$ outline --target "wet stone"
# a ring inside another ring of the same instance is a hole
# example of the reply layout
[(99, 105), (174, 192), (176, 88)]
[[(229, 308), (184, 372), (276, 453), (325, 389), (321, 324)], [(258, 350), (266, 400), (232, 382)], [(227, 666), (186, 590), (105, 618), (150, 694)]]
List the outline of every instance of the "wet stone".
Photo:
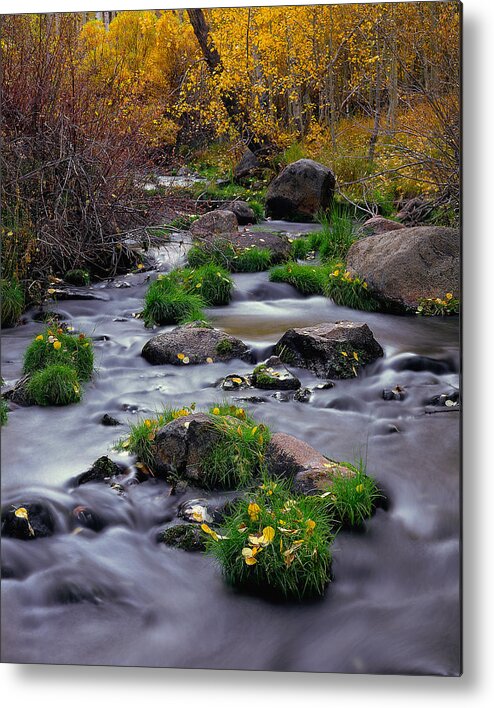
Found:
[(83, 505), (79, 505), (72, 510), (71, 515), (72, 521), (75, 526), (89, 529), (97, 532), (106, 527), (107, 523), (95, 512), (89, 508)]
[(122, 423), (108, 414), (106, 412), (102, 417), (100, 421), (101, 424), (105, 426), (117, 426), (122, 425)]
[(222, 389), (227, 391), (238, 390), (244, 389), (249, 387), (250, 385), (248, 378), (237, 374), (232, 374), (227, 376), (221, 381), (220, 386)]
[(308, 388), (300, 388), (295, 392), (294, 396), (294, 400), (298, 401), (299, 402), (305, 403), (310, 401), (312, 395), (312, 391)]
[(106, 456), (102, 456), (95, 461), (90, 469), (80, 475), (76, 479), (76, 485), (79, 486), (91, 482), (104, 482), (114, 477), (122, 474), (120, 467)]
[(392, 389), (387, 389), (383, 390), (382, 396), (384, 400), (389, 401), (393, 400), (397, 400), (401, 401), (406, 399), (407, 393), (405, 388), (397, 385)]
[(251, 378), (253, 387), (269, 390), (295, 390), (300, 388), (300, 380), (288, 370), (278, 356), (273, 356), (257, 366), (254, 370)]
[(39, 502), (23, 502), (2, 510), (2, 523), (1, 532), (2, 536), (6, 536), (23, 540), (32, 540), (53, 535), (55, 528), (54, 520), (48, 508), (43, 504)]

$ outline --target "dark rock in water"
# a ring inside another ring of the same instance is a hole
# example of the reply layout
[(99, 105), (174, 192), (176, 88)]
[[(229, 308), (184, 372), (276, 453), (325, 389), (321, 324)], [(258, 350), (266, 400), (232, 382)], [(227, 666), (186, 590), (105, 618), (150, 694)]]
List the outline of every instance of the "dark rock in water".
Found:
[(292, 392), (284, 391), (277, 391), (270, 396), (281, 402), (287, 402), (291, 401), (293, 397), (293, 393)]
[(192, 480), (197, 483), (201, 483), (201, 463), (210, 451), (213, 445), (220, 440), (221, 435), (210, 416), (203, 413), (195, 413), (188, 416), (182, 416), (172, 421), (159, 430), (154, 441), (154, 461), (153, 468), (158, 474), (166, 476), (171, 473), (175, 473), (184, 478)]
[(220, 330), (210, 327), (197, 326), (195, 322), (175, 328), (169, 332), (157, 335), (147, 342), (142, 351), (142, 356), (153, 365), (171, 364), (179, 366), (212, 363), (216, 361), (227, 361), (237, 358), (251, 360), (250, 350), (242, 341)]
[(419, 355), (403, 355), (396, 358), (389, 363), (389, 368), (397, 372), (407, 371), (422, 372), (427, 371), (439, 375), (457, 372), (457, 367), (451, 362), (447, 360), (441, 360)]
[(2, 510), (2, 526), (1, 535), (16, 538), (23, 540), (33, 540), (37, 538), (46, 537), (53, 535), (55, 528), (54, 520), (48, 508), (40, 502), (21, 503)]
[(355, 476), (355, 472), (349, 468), (325, 457), (306, 442), (285, 433), (275, 433), (268, 444), (265, 455), (265, 463), (270, 475), (293, 479), (293, 488), (295, 492), (308, 493), (324, 490), (330, 486), (334, 477), (350, 477)]
[(268, 398), (261, 396), (248, 396), (244, 397), (240, 397), (236, 398), (236, 401), (240, 402), (244, 402), (253, 404), (257, 404), (264, 403), (268, 401)]
[(230, 233), (236, 230), (238, 226), (237, 218), (233, 211), (224, 209), (217, 209), (203, 215), (191, 225), (190, 232), (194, 238), (200, 238), (205, 236), (212, 237)]
[(235, 214), (239, 225), (255, 224), (257, 220), (255, 213), (248, 203), (241, 200), (237, 200), (230, 203), (226, 208), (231, 211)]
[(403, 224), (380, 216), (374, 216), (367, 220), (360, 228), (360, 235), (367, 236), (384, 233), (391, 231), (396, 231), (405, 228)]
[(81, 527), (90, 529), (96, 532), (100, 531), (107, 526), (107, 523), (95, 512), (89, 508), (83, 505), (79, 505), (72, 510), (71, 515), (73, 522), (76, 527)]
[(72, 581), (64, 580), (51, 589), (49, 600), (53, 603), (58, 604), (77, 604), (87, 602), (97, 605), (101, 603), (104, 599), (109, 599), (109, 591), (97, 586), (88, 586), (87, 580), (83, 580), (79, 583)]
[(240, 160), (234, 169), (234, 179), (241, 180), (254, 174), (260, 167), (259, 161), (256, 155), (248, 148), (243, 154)]
[(266, 198), (266, 215), (275, 219), (312, 219), (319, 210), (326, 210), (331, 206), (335, 184), (335, 176), (329, 168), (312, 160), (302, 159), (287, 166), (271, 183), (268, 188)]
[(295, 400), (299, 402), (305, 403), (310, 401), (312, 395), (312, 391), (308, 388), (300, 388), (295, 392), (294, 396), (294, 400)]
[(220, 385), (222, 389), (229, 391), (234, 390), (239, 390), (247, 388), (250, 386), (250, 382), (246, 377), (236, 374), (230, 374), (222, 380)]
[(31, 396), (28, 389), (28, 385), (31, 375), (25, 375), (15, 383), (13, 387), (7, 389), (1, 394), (4, 398), (21, 407), (26, 407), (34, 405), (34, 401)]
[(253, 372), (251, 378), (252, 384), (255, 388), (270, 390), (295, 390), (301, 387), (300, 381), (288, 370), (277, 356), (273, 356), (256, 367)]
[(423, 226), (384, 233), (362, 239), (353, 243), (349, 250), (347, 258), (347, 266), (352, 275), (356, 275), (368, 283), (369, 292), (375, 297), (390, 311), (415, 311), (422, 298), (444, 298), (447, 293), (452, 293), (454, 297), (459, 297), (460, 289), (460, 234), (459, 229), (431, 226)]
[(334, 388), (335, 384), (331, 381), (327, 381), (327, 382), (315, 385), (315, 389), (324, 390), (330, 389)]
[(399, 401), (405, 400), (407, 394), (406, 389), (398, 385), (397, 385), (392, 389), (384, 389), (382, 395), (383, 399), (388, 401), (393, 400), (401, 400)]
[(356, 375), (360, 366), (367, 364), (382, 356), (383, 352), (382, 348), (376, 340), (367, 324), (344, 321), (333, 323), (324, 323), (314, 326), (288, 330), (278, 342), (275, 349), (282, 360), (286, 363), (311, 370), (319, 377), (351, 378)]
[(102, 417), (100, 421), (101, 424), (105, 426), (117, 426), (122, 425), (122, 423), (108, 414), (106, 412)]
[(90, 288), (49, 288), (49, 293), (55, 300), (92, 300), (109, 301), (110, 297), (102, 292), (89, 289)]
[(426, 402), (426, 406), (427, 405), (450, 408), (459, 408), (460, 402), (460, 395), (459, 391), (455, 391), (451, 393), (438, 394)]
[(162, 543), (169, 546), (182, 550), (192, 552), (203, 552), (205, 549), (205, 533), (197, 526), (190, 524), (179, 524), (167, 528), (159, 532), (156, 539), (158, 543)]
[(103, 482), (122, 474), (120, 467), (106, 456), (102, 456), (96, 460), (90, 469), (80, 475), (76, 479), (76, 485), (79, 486), (91, 482)]

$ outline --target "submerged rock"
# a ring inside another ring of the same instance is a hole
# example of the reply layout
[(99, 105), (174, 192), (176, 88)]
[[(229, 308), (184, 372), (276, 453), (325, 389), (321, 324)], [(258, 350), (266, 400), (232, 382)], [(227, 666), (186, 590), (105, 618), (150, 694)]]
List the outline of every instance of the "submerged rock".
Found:
[(349, 468), (325, 457), (306, 442), (286, 433), (276, 433), (272, 435), (265, 454), (265, 463), (270, 475), (293, 479), (293, 490), (302, 493), (309, 493), (327, 489), (335, 477), (350, 477), (355, 476), (355, 472)]
[(236, 374), (230, 374), (224, 378), (221, 382), (220, 387), (224, 390), (228, 391), (237, 390), (241, 390), (250, 387), (250, 383), (247, 377)]
[(31, 406), (35, 403), (29, 392), (28, 386), (31, 376), (32, 375), (28, 374), (19, 379), (13, 386), (5, 390), (2, 394), (3, 398), (10, 401), (18, 406), (25, 407)]
[(33, 540), (37, 538), (46, 537), (53, 535), (55, 528), (54, 520), (49, 509), (41, 502), (23, 502), (2, 510), (2, 523), (1, 532), (2, 536), (17, 538), (23, 540)]
[(269, 185), (266, 198), (266, 215), (275, 219), (312, 219), (319, 210), (326, 210), (331, 206), (335, 184), (335, 176), (328, 167), (309, 159), (301, 159), (285, 167), (279, 175)]
[(383, 356), (383, 351), (367, 324), (345, 321), (333, 323), (323, 323), (312, 327), (292, 329), (288, 330), (278, 342), (275, 348), (283, 362), (311, 370), (319, 377), (350, 378), (355, 376), (360, 366), (370, 363), (379, 357)]
[(101, 424), (105, 426), (117, 426), (122, 425), (122, 423), (108, 414), (106, 412), (102, 417), (100, 421)]
[(393, 400), (399, 400), (401, 401), (405, 399), (407, 394), (405, 388), (401, 386), (397, 385), (392, 389), (387, 389), (383, 390), (382, 396), (384, 400), (388, 401)]
[(157, 335), (148, 341), (142, 350), (142, 356), (153, 365), (171, 364), (179, 366), (212, 363), (216, 361), (227, 361), (237, 358), (250, 360), (250, 351), (245, 343), (221, 330), (210, 327), (199, 326), (196, 322), (175, 328), (169, 332)]
[(272, 356), (263, 363), (259, 364), (254, 370), (251, 378), (253, 386), (260, 389), (273, 390), (295, 390), (300, 388), (300, 381), (288, 370), (277, 356)]
[(192, 224), (190, 230), (193, 237), (198, 238), (206, 236), (217, 236), (229, 233), (236, 230), (238, 226), (238, 221), (233, 211), (229, 210), (217, 209), (203, 215)]
[(458, 229), (432, 226), (422, 226), (374, 235), (357, 241), (350, 247), (347, 258), (347, 266), (352, 275), (356, 275), (368, 283), (369, 292), (390, 310), (401, 311), (415, 311), (422, 298), (444, 298), (447, 293), (451, 293), (457, 298), (460, 294), (460, 233)]
[(306, 387), (304, 388), (300, 387), (295, 393), (294, 396), (294, 400), (295, 400), (299, 402), (305, 403), (309, 402), (312, 396), (312, 390)]
[(208, 508), (208, 500), (200, 498), (202, 499), (190, 499), (180, 504), (177, 511), (178, 517), (184, 519), (189, 522), (196, 523), (209, 523), (213, 521), (213, 517)]
[(192, 524), (179, 524), (167, 528), (158, 532), (156, 540), (159, 543), (182, 550), (190, 552), (203, 552), (205, 549), (205, 534), (199, 527)]

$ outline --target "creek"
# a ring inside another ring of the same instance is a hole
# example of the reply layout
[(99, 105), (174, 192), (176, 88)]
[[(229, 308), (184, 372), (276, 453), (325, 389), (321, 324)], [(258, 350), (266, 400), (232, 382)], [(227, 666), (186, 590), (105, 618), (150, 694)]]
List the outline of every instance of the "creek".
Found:
[[(103, 483), (71, 487), (71, 480), (103, 454), (130, 464), (133, 458), (112, 451), (113, 443), (128, 431), (127, 423), (166, 405), (209, 405), (226, 395), (215, 386), (224, 375), (249, 373), (253, 366), (239, 361), (192, 367), (151, 366), (139, 355), (144, 343), (164, 327), (150, 332), (134, 314), (140, 311), (151, 273), (139, 272), (90, 286), (90, 290), (103, 299), (61, 301), (46, 308), (61, 313), (73, 327), (94, 337), (96, 370), (80, 404), (67, 407), (14, 408), (2, 433), (2, 505), (43, 499), (53, 513), (59, 533), (30, 542), (2, 538), (2, 661), (13, 662), (334, 672), (457, 675), (460, 669), (460, 417), (458, 409), (428, 407), (427, 402), (435, 395), (455, 391), (459, 385), (459, 318), (433, 318), (367, 313), (336, 306), (328, 298), (300, 296), (290, 285), (270, 283), (267, 273), (235, 275), (235, 295), (229, 306), (207, 310), (212, 323), (247, 342), (261, 362), (286, 329), (345, 319), (367, 322), (386, 355), (361, 371), (356, 379), (338, 381), (332, 389), (315, 389), (310, 402), (281, 401), (268, 391), (234, 392), (233, 398), (257, 394), (266, 400), (255, 404), (243, 403), (253, 415), (273, 428), (300, 437), (333, 459), (353, 462), (361, 457), (389, 499), (388, 508), (379, 508), (361, 532), (340, 532), (333, 546), (333, 578), (322, 600), (278, 603), (235, 591), (223, 582), (220, 571), (209, 557), (165, 547), (155, 541), (157, 531), (175, 518), (178, 504), (186, 499), (206, 496), (198, 489), (170, 496), (168, 484), (156, 480), (129, 487), (123, 496)], [(21, 375), (24, 350), (43, 325), (33, 319), (34, 309), (27, 313), (25, 324), (2, 332), (2, 375), (9, 384)], [(102, 532), (71, 533), (70, 513), (76, 505), (87, 505), (109, 523)], [(178, 241), (160, 252), (160, 268), (165, 271), (183, 261), (186, 249)], [(407, 390), (406, 400), (383, 400), (382, 392), (399, 384)], [(305, 386), (313, 387), (322, 381), (305, 370), (293, 369)], [(99, 423), (105, 412), (123, 422), (121, 427), (105, 427)], [(283, 224), (286, 231), (301, 232), (303, 225)]]

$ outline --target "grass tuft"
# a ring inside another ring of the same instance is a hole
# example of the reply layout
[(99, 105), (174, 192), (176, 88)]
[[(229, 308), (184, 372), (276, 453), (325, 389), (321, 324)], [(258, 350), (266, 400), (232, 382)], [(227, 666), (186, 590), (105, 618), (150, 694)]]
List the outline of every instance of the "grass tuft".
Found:
[(365, 466), (362, 459), (356, 467), (348, 463), (341, 463), (355, 472), (355, 477), (336, 477), (323, 496), (324, 503), (331, 516), (342, 525), (348, 527), (360, 527), (366, 519), (371, 517), (377, 502), (382, 496), (375, 482), (365, 471)]
[(301, 264), (292, 261), (285, 264), (277, 266), (271, 269), (269, 278), (273, 282), (286, 282), (293, 286), (301, 293), (305, 295), (324, 295), (325, 285), (329, 272), (328, 266)]
[(43, 370), (46, 366), (57, 365), (62, 365), (74, 368), (80, 381), (86, 381), (90, 379), (94, 369), (94, 355), (91, 340), (83, 334), (75, 335), (70, 334), (59, 328), (53, 327), (47, 327), (28, 347), (24, 356), (24, 373), (33, 373)]
[(220, 563), (226, 581), (235, 586), (272, 592), (286, 598), (301, 598), (322, 595), (330, 578), (331, 555), (330, 546), (333, 540), (330, 521), (320, 500), (314, 497), (301, 497), (291, 494), (286, 483), (266, 481), (247, 499), (242, 499), (234, 505), (231, 513), (226, 517), (221, 536), (204, 524), (202, 528), (207, 536), (207, 552)]
[(380, 307), (379, 303), (369, 294), (367, 283), (357, 276), (352, 276), (344, 267), (343, 263), (336, 263), (334, 269), (329, 272), (327, 280), (325, 284), (324, 293), (328, 298), (332, 299), (335, 304), (365, 311), (378, 311)]
[(261, 272), (267, 270), (271, 264), (272, 256), (271, 251), (266, 248), (260, 248), (256, 246), (249, 247), (238, 253), (233, 260), (231, 268), (234, 272)]
[(81, 398), (81, 389), (76, 369), (63, 364), (52, 364), (40, 371), (35, 372), (30, 379), (27, 385), (29, 394), (37, 405), (46, 406), (52, 405), (61, 406), (79, 402)]
[(161, 276), (150, 285), (145, 296), (145, 306), (142, 314), (146, 328), (156, 325), (179, 324), (199, 320), (205, 320), (204, 309), (204, 301), (200, 295), (184, 290), (176, 274), (172, 273), (168, 275)]
[(221, 266), (210, 263), (195, 269), (183, 269), (178, 271), (180, 279), (186, 292), (191, 293), (199, 294), (206, 306), (217, 306), (226, 305), (230, 302), (234, 285), (233, 281), (227, 270)]
[(24, 295), (21, 287), (17, 280), (13, 279), (11, 280), (3, 278), (0, 282), (1, 316), (1, 323), (3, 327), (10, 327), (16, 325), (24, 308)]

